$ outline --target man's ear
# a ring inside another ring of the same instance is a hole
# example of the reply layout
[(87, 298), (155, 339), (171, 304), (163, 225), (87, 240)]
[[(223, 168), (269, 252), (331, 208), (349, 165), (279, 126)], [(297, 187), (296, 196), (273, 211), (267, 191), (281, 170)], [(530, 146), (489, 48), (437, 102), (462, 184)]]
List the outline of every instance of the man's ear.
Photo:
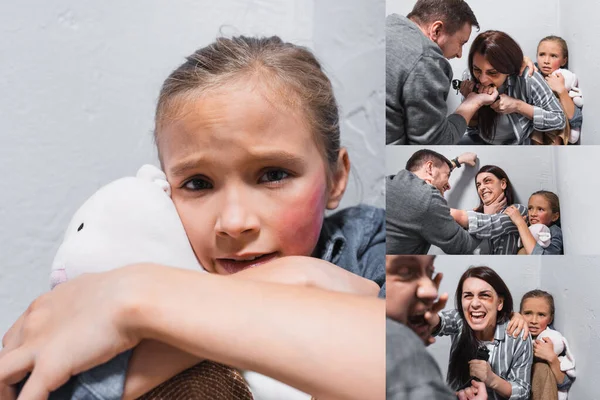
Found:
[(339, 205), (347, 186), (350, 170), (350, 166), (351, 166), (347, 150), (346, 148), (341, 148), (339, 152), (335, 170), (333, 173), (329, 187), (329, 196), (325, 207), (330, 210), (336, 209)]
[(437, 43), (437, 41), (439, 37), (443, 31), (444, 27), (444, 25), (442, 21), (439, 20), (434, 22), (429, 26), (428, 35), (431, 40)]

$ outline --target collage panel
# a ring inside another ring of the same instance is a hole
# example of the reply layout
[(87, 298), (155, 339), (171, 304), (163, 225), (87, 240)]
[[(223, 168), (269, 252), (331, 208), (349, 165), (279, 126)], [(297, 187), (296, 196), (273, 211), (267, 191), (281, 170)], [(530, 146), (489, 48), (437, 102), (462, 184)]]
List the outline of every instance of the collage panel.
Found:
[(465, 256), (403, 256), (387, 255), (387, 399), (454, 399), (458, 398), (521, 399), (597, 399), (594, 380), (600, 355), (597, 286), (600, 282), (597, 272), (600, 256), (527, 257)]

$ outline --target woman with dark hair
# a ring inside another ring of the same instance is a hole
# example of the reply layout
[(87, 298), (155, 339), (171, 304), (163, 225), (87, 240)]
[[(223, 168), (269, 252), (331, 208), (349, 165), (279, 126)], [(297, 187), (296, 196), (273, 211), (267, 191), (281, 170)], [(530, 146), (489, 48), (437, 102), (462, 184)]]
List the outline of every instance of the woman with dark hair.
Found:
[(447, 380), (449, 385), (455, 390), (461, 389), (475, 379), (485, 383), (489, 399), (499, 399), (524, 400), (529, 399), (531, 366), (533, 359), (532, 344), (528, 338), (512, 337), (506, 333), (513, 309), (513, 302), (511, 294), (505, 283), (495, 271), (486, 266), (469, 267), (460, 278), (455, 295), (455, 309), (443, 311), (431, 317), (429, 321), (434, 328), (433, 336), (451, 336), (452, 341)]
[(492, 105), (480, 108), (477, 116), (473, 118), (465, 136), (457, 144), (530, 144), (530, 136), (534, 130), (546, 132), (565, 128), (566, 119), (560, 104), (541, 74), (535, 71), (531, 77), (527, 68), (519, 75), (523, 58), (523, 52), (517, 43), (506, 33), (498, 31), (486, 31), (477, 36), (470, 48), (468, 63), (472, 80), (465, 80), (461, 85), (461, 92), (465, 97), (474, 90), (480, 93), (489, 93), (497, 89), (500, 96)]
[(527, 216), (527, 207), (523, 205), (514, 203), (515, 197), (512, 185), (505, 171), (496, 165), (487, 165), (480, 168), (475, 177), (475, 183), (480, 203), (473, 211), (451, 209), (451, 214), (460, 225), (468, 229), (469, 233), (478, 239), (487, 240), (490, 254), (517, 254), (518, 250), (519, 230), (508, 215), (503, 212), (512, 205), (521, 216)]

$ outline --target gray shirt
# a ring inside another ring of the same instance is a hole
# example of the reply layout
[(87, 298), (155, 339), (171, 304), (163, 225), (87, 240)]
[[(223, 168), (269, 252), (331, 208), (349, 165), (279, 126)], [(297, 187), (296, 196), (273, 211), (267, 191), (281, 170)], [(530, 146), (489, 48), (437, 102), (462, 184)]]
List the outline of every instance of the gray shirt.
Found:
[(439, 247), (447, 254), (463, 254), (472, 253), (479, 243), (479, 240), (475, 239), (452, 218), (448, 204), (437, 189), (409, 171), (403, 170), (394, 176), (388, 176), (386, 182), (386, 254), (426, 254), (432, 244)]
[(419, 338), (406, 326), (388, 318), (386, 324), (386, 400), (455, 400), (456, 396), (448, 389), (443, 380), (439, 368)]
[(447, 115), (447, 99), (453, 74), (451, 67), (438, 45), (425, 36), (417, 25), (406, 17), (391, 13), (386, 19), (386, 144), (431, 144), (442, 145), (456, 144), (467, 128), (467, 123), (463, 117), (457, 114)]

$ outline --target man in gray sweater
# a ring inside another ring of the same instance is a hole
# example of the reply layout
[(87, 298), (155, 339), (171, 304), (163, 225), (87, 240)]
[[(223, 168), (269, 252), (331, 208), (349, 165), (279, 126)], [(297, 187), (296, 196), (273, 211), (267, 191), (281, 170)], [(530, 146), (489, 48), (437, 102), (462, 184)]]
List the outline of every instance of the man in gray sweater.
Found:
[(453, 114), (447, 115), (447, 106), (446, 102), (453, 74), (448, 59), (462, 56), (462, 46), (469, 40), (473, 25), (479, 29), (479, 24), (469, 5), (464, 0), (418, 0), (408, 18), (393, 13), (386, 18), (386, 144), (456, 144), (465, 132), (469, 121), (480, 107), (494, 102), (498, 94), (495, 88), (491, 94), (482, 94), (470, 93)]
[(449, 206), (443, 196), (444, 192), (450, 189), (448, 181), (452, 169), (464, 163), (474, 166), (477, 156), (473, 153), (465, 153), (452, 161), (435, 151), (424, 149), (413, 154), (406, 164), (406, 169), (386, 178), (386, 254), (427, 254), (431, 245), (436, 245), (447, 254), (471, 254), (479, 244), (479, 240), (473, 237), (455, 221), (451, 214)]

